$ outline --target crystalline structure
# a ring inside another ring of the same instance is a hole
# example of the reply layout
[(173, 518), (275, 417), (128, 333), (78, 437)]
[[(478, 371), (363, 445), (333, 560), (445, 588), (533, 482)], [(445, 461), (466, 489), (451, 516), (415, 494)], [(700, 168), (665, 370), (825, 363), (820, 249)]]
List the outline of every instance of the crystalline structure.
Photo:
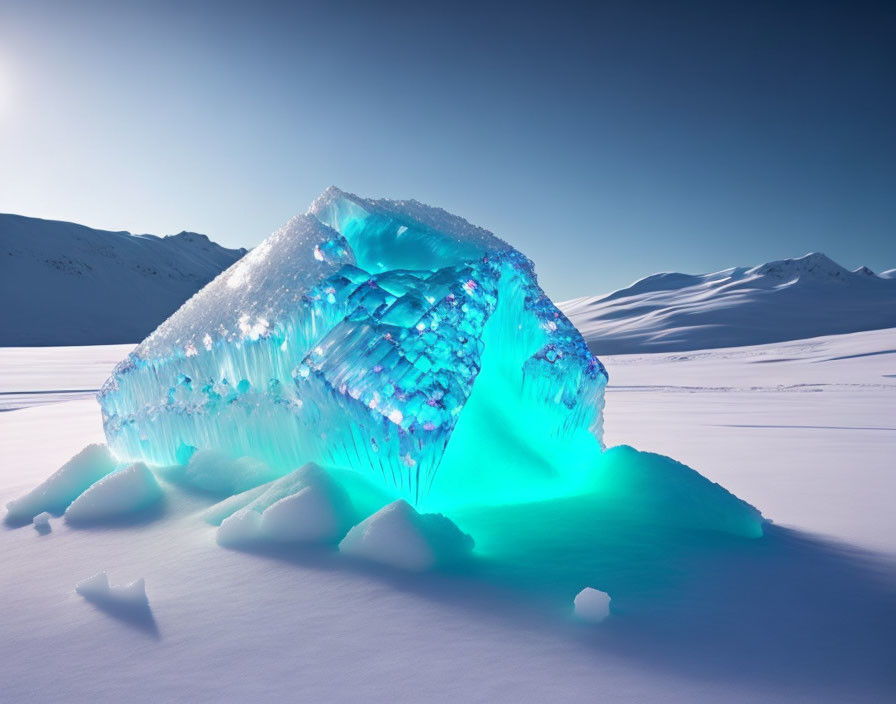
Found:
[(444, 211), (412, 201), (367, 200), (330, 188), (313, 203), (307, 214), (297, 216), (190, 299), (121, 363), (99, 393), (108, 443), (119, 456), (159, 464), (184, 463), (195, 447), (262, 459), (282, 475), (309, 461), (356, 470), (418, 506), (427, 495), (463, 500), (493, 493), (522, 495), (531, 478), (556, 481), (560, 464), (552, 459), (578, 445), (599, 442), (606, 372), (572, 325), (539, 288), (531, 261), (494, 235)]

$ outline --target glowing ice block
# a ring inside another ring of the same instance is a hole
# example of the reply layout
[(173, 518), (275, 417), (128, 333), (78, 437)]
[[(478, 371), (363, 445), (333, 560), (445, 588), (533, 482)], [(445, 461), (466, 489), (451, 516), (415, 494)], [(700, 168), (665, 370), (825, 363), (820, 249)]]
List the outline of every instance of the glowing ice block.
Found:
[(532, 263), (504, 241), (458, 217), (413, 201), (368, 200), (330, 188), (311, 205), (189, 300), (121, 362), (99, 393), (108, 445), (121, 457), (158, 464), (184, 463), (195, 448), (259, 458), (282, 475), (309, 461), (356, 470), (411, 503), (524, 498), (576, 470), (576, 452), (600, 447), (603, 395), (607, 374), (575, 328), (539, 288)]

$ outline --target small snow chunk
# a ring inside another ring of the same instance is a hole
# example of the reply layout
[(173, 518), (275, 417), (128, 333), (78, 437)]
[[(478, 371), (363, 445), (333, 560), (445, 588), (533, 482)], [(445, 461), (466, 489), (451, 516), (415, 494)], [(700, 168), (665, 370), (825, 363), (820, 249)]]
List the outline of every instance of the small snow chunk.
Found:
[(49, 521), (52, 516), (53, 515), (47, 512), (42, 512), (34, 517), (32, 522), (35, 528), (42, 533), (48, 533), (52, 530)]
[(75, 588), (76, 592), (82, 596), (89, 599), (101, 599), (108, 598), (110, 591), (110, 585), (107, 573), (104, 571), (93, 576), (78, 583)]
[(75, 499), (92, 485), (116, 469), (116, 461), (106, 445), (102, 444), (92, 444), (87, 446), (42, 483), (30, 492), (8, 503), (6, 521), (16, 523), (28, 523), (39, 513), (48, 512), (57, 515), (61, 514)]
[(259, 537), (262, 517), (260, 513), (250, 508), (243, 508), (224, 520), (218, 528), (216, 538), (218, 544), (227, 547), (246, 545), (256, 542)]
[(610, 612), (609, 608), (611, 600), (610, 596), (605, 592), (588, 587), (580, 592), (575, 598), (574, 603), (574, 608), (576, 616), (582, 620), (595, 623), (599, 623), (603, 621), (608, 617)]
[(148, 601), (145, 590), (145, 579), (141, 578), (127, 585), (119, 585), (111, 586), (106, 572), (104, 571), (78, 583), (75, 588), (76, 592), (87, 600), (106, 605), (116, 605), (134, 608), (144, 608), (148, 606)]
[(398, 500), (386, 506), (351, 529), (339, 546), (340, 551), (346, 554), (412, 571), (421, 571), (460, 560), (472, 551), (474, 539), (462, 532), (452, 521), (440, 514), (420, 514), (404, 500)]
[(73, 523), (99, 521), (104, 519), (120, 517), (150, 507), (162, 498), (162, 491), (155, 477), (145, 464), (139, 462), (108, 475), (90, 487), (73, 502), (65, 512), (65, 521)]

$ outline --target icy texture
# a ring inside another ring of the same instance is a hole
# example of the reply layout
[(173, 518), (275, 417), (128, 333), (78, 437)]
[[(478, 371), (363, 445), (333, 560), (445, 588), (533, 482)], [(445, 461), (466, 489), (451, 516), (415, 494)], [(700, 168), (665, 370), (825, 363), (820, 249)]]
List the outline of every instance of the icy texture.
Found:
[(92, 444), (86, 447), (41, 484), (25, 495), (8, 503), (6, 521), (13, 523), (28, 523), (38, 514), (44, 512), (59, 515), (81, 494), (93, 484), (112, 472), (116, 467), (116, 461), (106, 445)]
[(65, 521), (72, 523), (84, 523), (122, 517), (149, 508), (162, 499), (162, 491), (154, 475), (141, 461), (130, 466), (110, 474), (91, 486), (83, 493), (75, 499), (65, 512)]
[(574, 599), (574, 609), (576, 616), (582, 620), (598, 623), (604, 621), (610, 614), (610, 606), (611, 598), (607, 593), (593, 588), (587, 587), (580, 592)]
[(451, 520), (440, 514), (420, 514), (404, 500), (398, 500), (383, 508), (353, 528), (339, 545), (340, 552), (368, 560), (411, 571), (422, 571), (459, 561), (471, 552), (474, 542), (470, 536), (462, 532)]
[(533, 474), (555, 482), (565, 463), (548, 461), (584, 434), (598, 444), (606, 373), (576, 330), (538, 287), (532, 262), (494, 235), (446, 212), (411, 201), (371, 201), (330, 188), (311, 206), (192, 298), (121, 363), (99, 394), (108, 442), (119, 455), (160, 465), (184, 463), (194, 448), (220, 450), (231, 457), (254, 456), (281, 474), (309, 461), (354, 469), (378, 480), (394, 494), (417, 504), (428, 494), (447, 451), (454, 466), (471, 468), (482, 451), (498, 453), (505, 438), (481, 426), (483, 416), (503, 425), (502, 413), (512, 411), (537, 459), (520, 468), (514, 457), (491, 471), (501, 480), (483, 482), (461, 469), (439, 487), (456, 500), (493, 499), (495, 487), (522, 492)]

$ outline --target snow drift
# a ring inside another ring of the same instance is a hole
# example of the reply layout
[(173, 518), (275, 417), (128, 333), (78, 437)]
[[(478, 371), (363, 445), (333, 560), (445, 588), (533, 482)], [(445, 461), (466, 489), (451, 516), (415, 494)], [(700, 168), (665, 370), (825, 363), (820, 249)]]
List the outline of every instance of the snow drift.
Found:
[(339, 544), (339, 551), (345, 554), (406, 570), (419, 571), (456, 564), (469, 555), (474, 545), (474, 539), (461, 531), (451, 520), (440, 514), (420, 514), (404, 500), (398, 500), (383, 508), (353, 528)]
[(113, 472), (92, 485), (76, 498), (66, 510), (64, 516), (66, 521), (73, 524), (94, 522), (131, 515), (153, 506), (162, 499), (163, 493), (154, 475), (144, 463), (135, 463), (125, 468)]
[(211, 516), (213, 522), (220, 518), (217, 540), (219, 544), (227, 546), (241, 546), (264, 541), (276, 543), (337, 543), (355, 522), (355, 512), (347, 492), (325, 469), (313, 463), (309, 463), (259, 490), (242, 493), (206, 512), (207, 521)]
[(92, 485), (115, 470), (117, 462), (106, 445), (93, 444), (86, 447), (41, 484), (26, 494), (8, 503), (6, 521), (12, 523), (28, 523), (39, 513), (46, 512), (56, 515), (61, 515), (72, 502)]

